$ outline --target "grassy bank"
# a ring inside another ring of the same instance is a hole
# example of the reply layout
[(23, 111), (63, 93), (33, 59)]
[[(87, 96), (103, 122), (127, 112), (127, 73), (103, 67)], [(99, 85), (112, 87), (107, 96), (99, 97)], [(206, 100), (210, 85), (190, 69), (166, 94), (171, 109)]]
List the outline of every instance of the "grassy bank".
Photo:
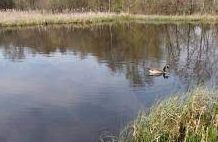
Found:
[(123, 13), (119, 14), (113, 13), (64, 13), (54, 14), (46, 12), (34, 11), (1, 11), (0, 14), (0, 27), (21, 26), (41, 25), (56, 24), (64, 24), (85, 25), (102, 23), (113, 22), (119, 22), (132, 21), (136, 22), (153, 23), (184, 23), (182, 22), (189, 23), (194, 23), (198, 22), (205, 23), (218, 23), (218, 16), (210, 15), (202, 15), (180, 16), (174, 16), (152, 15), (136, 15)]
[(81, 25), (99, 23), (115, 21), (116, 19), (120, 19), (124, 17), (123, 16), (114, 14), (112, 13), (68, 13), (62, 13), (54, 14), (46, 12), (44, 13), (37, 11), (1, 11), (0, 14), (0, 27), (22, 26), (42, 25), (61, 24), (70, 24)]
[(218, 92), (211, 92), (205, 89), (197, 89), (190, 92), (185, 95), (181, 95), (181, 97), (173, 97), (160, 103), (154, 107), (147, 113), (141, 113), (134, 122), (127, 127), (120, 135), (120, 142), (217, 142), (218, 140)]

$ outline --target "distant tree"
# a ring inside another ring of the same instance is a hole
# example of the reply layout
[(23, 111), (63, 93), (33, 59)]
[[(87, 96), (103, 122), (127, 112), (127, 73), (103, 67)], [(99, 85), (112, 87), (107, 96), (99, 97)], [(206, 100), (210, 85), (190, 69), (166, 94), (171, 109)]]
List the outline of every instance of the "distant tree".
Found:
[(10, 9), (14, 8), (14, 4), (13, 0), (0, 0), (0, 9), (6, 9), (4, 10), (9, 9)]
[(218, 0), (0, 0), (0, 9), (10, 9), (15, 8), (21, 10), (36, 10), (34, 9), (50, 10), (54, 12), (72, 11), (83, 12), (89, 11), (112, 12), (127, 12), (132, 13), (155, 14), (192, 14), (196, 13), (205, 14), (214, 14), (218, 13)]
[(112, 6), (112, 10), (115, 12), (119, 12), (123, 11), (123, 8), (124, 0), (112, 0), (111, 4)]

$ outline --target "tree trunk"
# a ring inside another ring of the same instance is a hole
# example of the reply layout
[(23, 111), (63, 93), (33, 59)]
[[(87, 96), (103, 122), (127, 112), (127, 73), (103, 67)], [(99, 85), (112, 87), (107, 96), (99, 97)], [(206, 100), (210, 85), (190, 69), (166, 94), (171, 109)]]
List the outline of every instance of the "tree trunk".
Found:
[(109, 5), (109, 10), (107, 11), (111, 12), (111, 0), (107, 1), (110, 3), (108, 3)]

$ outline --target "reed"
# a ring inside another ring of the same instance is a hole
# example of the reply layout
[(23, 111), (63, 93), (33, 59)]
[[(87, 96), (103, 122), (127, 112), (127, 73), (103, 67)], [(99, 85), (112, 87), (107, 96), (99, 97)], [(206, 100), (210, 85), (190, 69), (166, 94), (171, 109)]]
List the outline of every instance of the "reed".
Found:
[(131, 22), (156, 23), (194, 23), (198, 22), (205, 23), (218, 23), (218, 16), (214, 15), (188, 15), (190, 16), (182, 15), (178, 16), (154, 15), (137, 15), (125, 13), (118, 13), (120, 14), (115, 13), (99, 12), (93, 13), (95, 12), (79, 13), (55, 13), (39, 11), (22, 11), (12, 10), (9, 10), (5, 11), (0, 11), (0, 27), (22, 26), (40, 25), (57, 24), (63, 24), (84, 25), (95, 24), (111, 22)]

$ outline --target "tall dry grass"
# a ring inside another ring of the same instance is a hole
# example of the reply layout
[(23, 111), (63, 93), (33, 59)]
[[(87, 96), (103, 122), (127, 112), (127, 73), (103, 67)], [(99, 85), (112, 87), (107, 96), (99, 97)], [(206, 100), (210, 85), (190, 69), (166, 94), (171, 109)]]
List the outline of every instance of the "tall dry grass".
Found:
[(118, 15), (114, 13), (95, 13), (91, 12), (85, 13), (53, 13), (49, 12), (33, 11), (22, 11), (12, 10), (8, 10), (6, 11), (0, 11), (0, 26), (16, 26), (35, 25), (55, 24), (85, 24), (102, 22), (106, 22), (111, 21), (125, 17), (125, 15), (123, 14)]
[(125, 21), (150, 23), (175, 23), (179, 22), (179, 23), (183, 22), (188, 23), (198, 22), (207, 23), (218, 23), (218, 16), (214, 15), (198, 15), (180, 16), (174, 16), (168, 15), (170, 16), (162, 15), (138, 15), (123, 13), (118, 14), (116, 13), (99, 12), (77, 13), (55, 13), (39, 11), (22, 11), (12, 10), (9, 10), (5, 11), (0, 11), (0, 27), (9, 26), (22, 26), (37, 25), (58, 24), (73, 24), (77, 25), (92, 24), (108, 22), (117, 22), (117, 21), (121, 22)]
[(178, 97), (173, 97), (162, 102), (152, 108), (148, 113), (142, 112), (132, 124), (131, 124), (124, 130), (122, 132), (119, 139), (120, 142), (217, 142), (218, 140), (218, 92), (211, 92), (206, 89), (198, 88), (182, 96)]

